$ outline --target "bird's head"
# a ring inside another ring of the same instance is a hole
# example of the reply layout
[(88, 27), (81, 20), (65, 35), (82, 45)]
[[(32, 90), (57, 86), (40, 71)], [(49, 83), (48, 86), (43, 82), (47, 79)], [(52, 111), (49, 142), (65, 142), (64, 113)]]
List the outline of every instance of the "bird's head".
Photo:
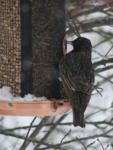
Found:
[(73, 41), (67, 41), (67, 44), (73, 45), (74, 48), (73, 51), (74, 52), (89, 51), (91, 52), (92, 48), (92, 46), (90, 40), (86, 38), (82, 37), (79, 37)]

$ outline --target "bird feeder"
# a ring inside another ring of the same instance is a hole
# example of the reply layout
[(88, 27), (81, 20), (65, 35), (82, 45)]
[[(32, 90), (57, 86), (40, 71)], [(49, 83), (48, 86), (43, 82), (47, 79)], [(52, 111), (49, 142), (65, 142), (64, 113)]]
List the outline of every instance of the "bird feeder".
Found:
[(54, 101), (39, 101), (27, 102), (27, 100), (23, 102), (15, 101), (6, 101), (0, 100), (0, 114), (22, 116), (50, 116), (62, 114), (67, 113), (71, 108), (70, 103), (66, 103), (62, 98), (60, 94), (60, 83), (59, 78), (58, 65), (59, 61), (63, 55), (62, 47), (62, 43), (65, 32), (65, 0), (58, 1), (56, 0), (11, 0), (3, 1), (5, 0), (0, 0), (0, 88), (7, 86), (11, 88), (11, 93), (15, 96), (19, 96), (24, 97), (24, 95), (29, 93), (33, 94), (37, 97), (45, 96), (48, 100), (53, 98), (58, 99), (57, 104), (57, 109), (54, 113)]

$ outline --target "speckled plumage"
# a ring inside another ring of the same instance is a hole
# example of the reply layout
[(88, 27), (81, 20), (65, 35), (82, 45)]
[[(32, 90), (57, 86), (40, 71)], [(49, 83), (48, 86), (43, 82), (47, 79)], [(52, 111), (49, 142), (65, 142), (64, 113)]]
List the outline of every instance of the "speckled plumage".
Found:
[(90, 40), (87, 39), (83, 37), (80, 37), (72, 41), (74, 49), (70, 52), (63, 56), (59, 63), (60, 78), (61, 76), (63, 86), (66, 92), (72, 107), (73, 115), (73, 122), (74, 126), (78, 126), (85, 127), (84, 113), (85, 111), (91, 96), (93, 83), (94, 83), (94, 71), (92, 67), (91, 57), (92, 47)]

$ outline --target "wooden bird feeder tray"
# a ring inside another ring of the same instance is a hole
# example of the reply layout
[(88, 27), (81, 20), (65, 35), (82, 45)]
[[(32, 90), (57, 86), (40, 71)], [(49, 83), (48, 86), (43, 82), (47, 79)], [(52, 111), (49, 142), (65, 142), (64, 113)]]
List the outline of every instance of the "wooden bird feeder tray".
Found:
[[(6, 115), (19, 116), (49, 116), (62, 115), (67, 113), (71, 110), (71, 106), (69, 102), (65, 102), (67, 101), (64, 99), (60, 99), (62, 100), (57, 100), (56, 105), (54, 101), (45, 100), (37, 101), (38, 100), (32, 101), (14, 101), (0, 100), (0, 114)], [(66, 49), (66, 35), (63, 40), (62, 46), (63, 50), (64, 55), (65, 54), (67, 50)], [(55, 112), (55, 104), (57, 108)]]
[(19, 101), (12, 101), (0, 100), (0, 114), (6, 115), (21, 116), (49, 116), (62, 115), (67, 113), (71, 110), (71, 106), (69, 102), (64, 102), (67, 100), (57, 100), (56, 106), (57, 106), (56, 112), (55, 109), (55, 102), (47, 100), (45, 102), (44, 100), (40, 101), (23, 101), (25, 102)]
[[(6, 115), (19, 116), (49, 116), (62, 115), (67, 113), (71, 110), (71, 106), (69, 102), (65, 102), (67, 101), (64, 99), (60, 99), (62, 100), (56, 100), (56, 104), (55, 101), (46, 100), (36, 101), (38, 100), (30, 101), (14, 101), (0, 100), (0, 114)], [(66, 51), (66, 35), (63, 40), (62, 46), (63, 50), (63, 53), (66, 53), (67, 49)], [(57, 108), (55, 112), (55, 104)]]

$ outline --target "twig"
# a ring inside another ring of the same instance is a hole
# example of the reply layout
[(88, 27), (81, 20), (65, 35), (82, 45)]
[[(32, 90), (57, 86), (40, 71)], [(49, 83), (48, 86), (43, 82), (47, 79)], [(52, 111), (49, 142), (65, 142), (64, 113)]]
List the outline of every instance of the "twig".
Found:
[(105, 59), (109, 60), (107, 59), (110, 59), (108, 57), (103, 55), (99, 52), (97, 50), (93, 49), (93, 53), (94, 52)]
[[(30, 138), (34, 139), (43, 127), (43, 125), (44, 127), (50, 117), (44, 117), (41, 121), (40, 123), (29, 137)], [(28, 142), (23, 143), (20, 149), (21, 150), (26, 149), (26, 147), (31, 143), (27, 141)], [(33, 139), (33, 141), (34, 141), (34, 140)]]
[(94, 144), (96, 141), (93, 142), (86, 146), (88, 147)]
[(103, 145), (99, 139), (97, 135), (95, 136), (97, 136), (97, 140), (100, 144), (102, 146), (103, 150), (105, 150), (103, 146)]
[[(92, 47), (94, 48), (108, 41), (110, 41), (111, 37), (112, 39), (112, 34), (111, 36), (106, 38), (95, 45)], [(95, 52), (97, 51), (93, 49)], [(103, 37), (103, 36), (102, 35), (102, 37)], [(99, 53), (98, 52), (98, 54), (99, 54)]]
[(76, 137), (77, 140), (83, 145), (86, 150), (87, 150), (87, 147), (82, 143), (84, 142), (82, 142)]
[[(69, 122), (61, 123), (58, 122), (54, 123), (49, 123), (44, 126), (52, 126), (56, 127), (57, 126), (69, 126), (73, 124), (73, 122)], [(86, 120), (86, 124), (103, 124), (113, 126), (113, 123), (111, 122), (100, 121), (94, 122), (87, 122)], [(25, 129), (29, 128), (25, 126), (25, 127), (20, 128), (22, 127), (20, 127), (7, 130), (8, 129), (4, 129), (1, 131), (10, 131), (19, 130), (23, 128), (27, 128)], [(100, 108), (94, 108), (96, 109), (101, 109), (101, 111), (104, 111), (108, 109), (108, 108), (104, 109)], [(94, 112), (96, 113), (100, 112), (100, 110), (98, 112)], [(31, 127), (37, 127), (35, 126), (37, 125), (33, 126)], [(53, 128), (50, 129), (53, 131)], [(43, 141), (42, 138), (41, 141)], [(108, 107), (110, 108), (112, 107)], [(87, 118), (86, 116), (85, 118)], [(89, 106), (90, 108), (90, 105)], [(91, 106), (91, 108), (92, 108), (92, 107)], [(93, 115), (93, 114), (92, 113), (92, 115)], [(55, 128), (54, 127), (54, 129), (55, 129)], [(45, 140), (45, 137), (44, 138)]]
[[(57, 148), (55, 149), (54, 147), (54, 150), (67, 150), (67, 148)], [(49, 147), (43, 147), (45, 148), (41, 148), (38, 150), (49, 150)]]
[[(47, 133), (41, 140), (41, 141), (45, 141), (48, 137), (51, 133), (52, 135), (52, 133), (57, 126), (67, 115), (66, 113), (65, 115), (61, 116), (56, 123), (53, 123), (51, 124), (52, 126)], [(38, 144), (34, 147), (38, 147), (42, 144)], [(37, 150), (35, 148), (32, 150)], [(47, 127), (47, 124), (46, 125)]]
[(68, 136), (71, 131), (71, 129), (70, 129), (67, 134), (63, 137), (61, 141), (61, 146), (63, 141), (66, 137), (67, 136)]
[[(112, 25), (113, 21), (113, 18), (111, 17), (108, 18), (107, 16), (106, 18), (98, 19), (96, 19), (92, 21), (86, 21), (88, 22), (84, 21), (86, 22), (80, 24), (77, 28), (78, 28), (78, 30), (84, 31), (89, 30), (94, 27), (98, 27), (104, 25)], [(73, 33), (72, 29), (69, 29), (66, 33), (67, 35), (71, 35)]]
[(111, 146), (113, 149), (113, 144), (111, 142)]
[[(107, 80), (103, 80), (98, 82), (97, 81), (96, 87), (100, 86), (105, 83), (107, 82)], [(111, 75), (107, 77), (109, 80), (113, 78), (113, 75)], [(110, 84), (112, 82), (111, 80)]]
[(96, 68), (97, 66), (104, 65), (108, 63), (113, 63), (113, 58), (111, 58), (107, 60), (103, 60), (93, 63), (93, 67)]
[[(105, 55), (105, 58), (111, 50), (112, 50), (113, 46), (113, 44)], [(103, 58), (102, 60), (104, 60)]]
[(39, 148), (37, 148), (34, 142), (32, 142), (35, 147), (36, 150), (39, 150)]
[[(103, 92), (103, 88), (98, 88), (100, 87), (95, 88), (97, 87), (93, 85), (94, 89), (98, 92), (94, 94), (91, 95), (93, 95), (100, 94), (101, 98), (102, 96), (101, 92)], [(101, 91), (100, 91), (96, 89), (101, 89)]]
[[(27, 141), (27, 142), (31, 142), (40, 143), (43, 145), (48, 147), (48, 149), (52, 148), (56, 149), (55, 148), (59, 149), (61, 147), (59, 145), (49, 144), (45, 142), (39, 141), (33, 138), (29, 138), (28, 136)], [(0, 130), (0, 134), (7, 136), (15, 137), (16, 138), (20, 139), (25, 140), (25, 137), (17, 134), (11, 133), (13, 132), (7, 132), (6, 130), (6, 132), (2, 130)], [(62, 147), (61, 150), (64, 150)], [(24, 150), (26, 149), (21, 149)], [(19, 148), (19, 150), (20, 150), (20, 149)]]
[(109, 147), (109, 143), (105, 149), (105, 150)]
[(99, 109), (99, 110), (86, 116), (85, 119), (87, 119), (92, 116), (102, 111), (104, 112), (109, 109), (113, 107), (109, 107), (107, 108), (102, 109), (104, 108), (96, 108)]
[[(96, 76), (98, 76), (111, 83), (112, 85), (113, 83), (113, 81), (110, 80), (108, 75), (108, 77), (105, 77), (99, 74), (96, 74)], [(112, 76), (113, 78), (113, 75)]]
[[(80, 35), (78, 31), (78, 29), (70, 13), (68, 10), (67, 8), (67, 10), (69, 15), (72, 20), (73, 24), (75, 25), (76, 33), (77, 37), (80, 37)], [(72, 26), (73, 30), (75, 29), (73, 28)]]
[[(39, 141), (33, 138), (29, 138), (28, 136), (27, 141), (33, 142), (40, 143), (43, 145), (47, 146), (49, 148), (47, 149), (52, 148), (56, 148), (61, 150), (65, 149), (63, 148), (60, 149), (60, 144), (52, 145), (54, 144), (49, 144), (45, 142)], [(20, 139), (24, 139), (22, 140), (26, 139), (22, 136), (15, 134), (11, 132), (7, 132), (6, 130), (6, 132), (2, 130), (0, 130), (0, 134), (13, 137)], [(110, 132), (113, 131), (113, 128), (103, 133), (98, 135), (98, 137), (109, 138), (110, 139), (111, 137), (111, 140), (113, 136), (111, 135), (106, 135)], [(83, 140), (92, 139), (96, 137), (96, 135), (94, 135), (92, 136), (80, 138), (80, 140)], [(76, 139), (72, 140), (70, 140), (62, 143), (63, 145), (71, 143), (76, 141)]]
[(86, 124), (99, 125), (106, 125), (113, 126), (113, 124), (110, 120), (110, 122), (103, 121), (91, 122), (87, 122), (86, 120)]
[[(98, 137), (102, 137), (105, 138), (103, 137), (107, 138), (105, 137), (110, 138), (112, 139), (113, 136), (112, 135), (108, 135), (106, 134), (112, 131), (113, 131), (113, 128), (103, 133), (98, 135)], [(83, 140), (92, 139), (96, 137), (96, 135), (91, 136), (85, 137), (79, 139), (79, 140)], [(62, 145), (68, 144), (72, 142), (75, 142), (77, 140), (75, 139), (71, 140), (70, 140), (62, 143)], [(58, 147), (60, 144), (57, 144)]]
[(34, 118), (30, 124), (30, 126), (27, 133), (25, 140), (23, 144), (25, 143), (28, 137), (30, 130), (32, 126), (32, 125), (37, 117), (34, 117)]
[(67, 137), (65, 136), (68, 136), (71, 131), (71, 129), (70, 129), (67, 134), (63, 137), (60, 143), (60, 148), (61, 148), (63, 140)]
[(106, 32), (101, 29), (97, 30), (92, 29), (88, 31), (93, 32), (97, 34), (103, 38), (105, 38), (105, 40), (101, 41), (95, 45), (94, 44), (93, 48), (103, 43), (109, 41), (112, 45), (112, 42), (108, 39), (110, 38), (111, 39), (112, 38), (112, 34), (110, 32)]
[[(73, 19), (75, 19), (79, 17), (84, 15), (84, 16), (88, 14), (89, 16), (90, 13), (94, 13), (98, 11), (98, 12), (102, 12), (103, 14), (103, 9), (106, 8), (107, 4), (104, 4), (100, 6), (93, 7), (89, 9), (82, 11), (78, 14), (78, 13), (73, 15)], [(112, 4), (113, 6), (113, 3), (111, 3)], [(85, 8), (85, 5), (84, 6)], [(87, 7), (87, 6), (86, 5), (86, 7)], [(104, 11), (104, 13), (105, 13), (105, 12)]]
[(77, 35), (75, 31), (73, 26), (71, 26), (71, 25), (68, 20), (68, 26), (69, 24), (70, 28), (72, 28), (74, 33), (76, 34), (74, 35)]
[(113, 65), (111, 65), (103, 68), (99, 68), (95, 70), (95, 73), (99, 73), (105, 71), (112, 69), (113, 69)]

